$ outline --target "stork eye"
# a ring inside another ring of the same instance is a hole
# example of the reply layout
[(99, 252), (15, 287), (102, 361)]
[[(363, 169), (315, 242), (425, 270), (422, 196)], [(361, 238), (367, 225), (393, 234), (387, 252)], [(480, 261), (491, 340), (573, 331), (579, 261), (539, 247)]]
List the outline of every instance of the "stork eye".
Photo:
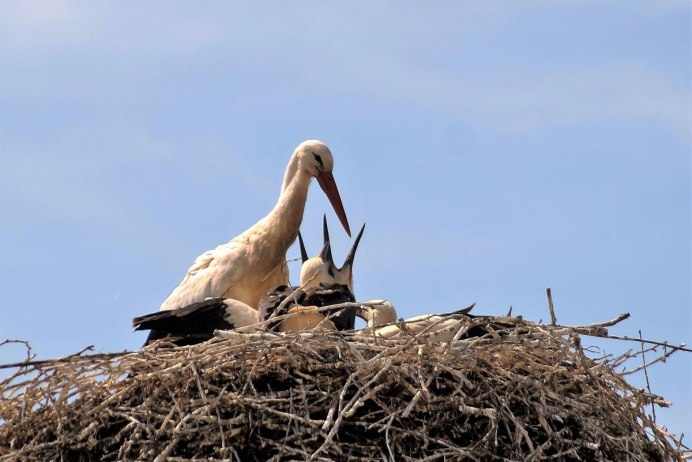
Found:
[(321, 170), (323, 170), (323, 162), (320, 156), (317, 154), (313, 152), (312, 153), (313, 155), (315, 160), (318, 162), (320, 171)]

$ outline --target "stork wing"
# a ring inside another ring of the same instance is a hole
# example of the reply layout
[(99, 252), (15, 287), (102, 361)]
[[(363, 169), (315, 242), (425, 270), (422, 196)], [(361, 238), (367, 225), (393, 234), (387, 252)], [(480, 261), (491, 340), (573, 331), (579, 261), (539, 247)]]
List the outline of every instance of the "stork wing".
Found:
[(171, 338), (176, 345), (189, 345), (199, 343), (211, 339), (215, 329), (228, 329), (233, 327), (226, 319), (226, 304), (222, 298), (215, 298), (178, 309), (161, 311), (134, 318), (132, 322), (135, 330), (151, 330), (145, 342), (145, 346), (154, 341), (165, 338)]
[(188, 306), (208, 298), (225, 297), (230, 288), (238, 284), (246, 273), (248, 268), (247, 247), (244, 243), (235, 240), (208, 251), (197, 257), (194, 263), (188, 270), (184, 278), (161, 305), (161, 310), (170, 310)]
[(216, 325), (222, 324), (224, 320), (226, 305), (221, 297), (207, 300), (174, 310), (161, 311), (133, 318), (132, 324), (135, 330), (154, 330), (152, 329), (164, 330), (173, 333), (182, 330), (194, 330), (199, 323), (212, 323)]

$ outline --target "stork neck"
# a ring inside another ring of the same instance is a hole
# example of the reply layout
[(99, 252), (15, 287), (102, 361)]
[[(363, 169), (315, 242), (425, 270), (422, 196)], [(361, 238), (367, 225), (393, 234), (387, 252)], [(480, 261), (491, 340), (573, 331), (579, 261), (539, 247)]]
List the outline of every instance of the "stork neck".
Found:
[(292, 163), (291, 162), (287, 171), (279, 198), (275, 206), (267, 218), (274, 228), (273, 234), (276, 236), (277, 244), (282, 248), (287, 248), (296, 239), (299, 228), (302, 221), (308, 190), (312, 176), (307, 172), (298, 168), (294, 168), (292, 178), (287, 177)]
[(294, 153), (290, 159), (287, 167), (285, 173), (281, 189), (282, 194), (284, 192), (292, 181), (297, 175), (299, 171), (299, 160), (298, 156)]

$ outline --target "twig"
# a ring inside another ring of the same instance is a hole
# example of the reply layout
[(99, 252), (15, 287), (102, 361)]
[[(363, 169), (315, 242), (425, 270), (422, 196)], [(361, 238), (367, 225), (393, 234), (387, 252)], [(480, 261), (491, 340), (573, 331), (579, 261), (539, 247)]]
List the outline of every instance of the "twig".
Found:
[(678, 351), (682, 351), (692, 353), (692, 349), (686, 347), (686, 343), (682, 343), (678, 345), (673, 345), (666, 342), (662, 342), (645, 339), (634, 338), (627, 336), (622, 336), (606, 335), (604, 336), (599, 336), (599, 337), (612, 339), (619, 340), (631, 341), (656, 345), (672, 349)]
[(631, 313), (625, 312), (619, 315), (615, 318), (609, 321), (598, 323), (589, 324), (585, 325), (573, 326), (571, 327), (582, 329), (588, 329), (604, 327), (609, 327), (617, 324), (624, 320), (628, 319)]
[(553, 302), (552, 297), (551, 288), (547, 288), (546, 290), (548, 302), (548, 304), (551, 320), (551, 325), (555, 326), (557, 324), (557, 320), (555, 315)]
[(16, 339), (7, 339), (0, 343), (0, 347), (6, 344), (15, 343), (19, 343), (24, 345), (26, 349), (27, 358), (26, 361), (30, 361), (33, 357), (35, 357), (32, 353), (32, 349), (30, 344), (29, 341)]
[(624, 376), (633, 374), (643, 369), (644, 370), (650, 366), (656, 363), (663, 361), (673, 354), (678, 350), (671, 349), (670, 351), (666, 351), (664, 354), (649, 362), (641, 365), (635, 368), (621, 372), (620, 375)]
[(97, 360), (104, 358), (111, 358), (125, 355), (131, 352), (101, 353), (103, 354), (88, 355), (82, 356), (83, 353), (87, 351), (94, 351), (94, 345), (89, 345), (78, 352), (67, 356), (46, 360), (26, 361), (0, 365), (0, 369), (14, 368), (47, 364), (73, 361), (77, 357)]
[[(647, 367), (644, 367), (644, 371), (645, 379), (647, 387), (647, 391), (652, 394)], [(640, 343), (642, 360), (643, 365), (646, 365), (644, 346), (643, 342)], [(654, 420), (656, 420), (656, 416), (654, 403), (652, 401), (651, 405), (652, 413)], [(642, 340), (642, 334), (641, 330), (642, 329), (638, 330), (640, 340)]]
[(392, 414), (386, 426), (385, 431), (385, 440), (390, 459), (392, 462), (396, 462), (395, 461), (394, 453), (391, 447), (391, 441), (390, 443), (389, 433), (392, 424), (396, 415), (397, 414)]
[(265, 322), (271, 320), (276, 321), (279, 316), (278, 313), (284, 310), (287, 305), (292, 302), (295, 302), (297, 293), (299, 289), (295, 289), (282, 301), (281, 301), (277, 308), (273, 311)]

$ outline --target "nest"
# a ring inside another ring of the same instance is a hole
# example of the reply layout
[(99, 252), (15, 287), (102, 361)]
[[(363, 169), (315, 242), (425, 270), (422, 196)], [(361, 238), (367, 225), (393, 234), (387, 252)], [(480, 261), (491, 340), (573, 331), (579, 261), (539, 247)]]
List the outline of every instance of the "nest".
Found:
[(468, 319), (467, 332), (480, 325), (484, 334), (441, 344), (429, 343), (424, 335), (407, 335), (394, 339), (355, 337), (353, 333), (315, 332), (297, 334), (259, 333), (224, 333), (203, 344), (174, 348), (158, 342), (140, 351), (114, 354), (80, 354), (54, 360), (26, 362), (15, 366), (14, 374), (0, 383), (0, 461), (223, 460), (480, 460), (655, 461), (684, 460), (682, 447), (647, 415), (644, 408), (662, 399), (631, 386), (616, 370), (624, 358), (590, 358), (582, 348), (580, 334), (603, 335), (604, 327), (577, 328), (529, 323), (517, 317)]

